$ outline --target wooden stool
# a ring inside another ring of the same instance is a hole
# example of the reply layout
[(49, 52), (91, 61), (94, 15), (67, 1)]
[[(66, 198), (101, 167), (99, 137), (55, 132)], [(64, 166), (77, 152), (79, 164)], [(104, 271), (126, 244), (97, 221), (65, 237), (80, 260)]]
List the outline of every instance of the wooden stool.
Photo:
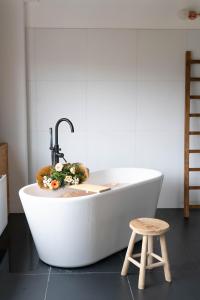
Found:
[[(165, 233), (169, 230), (170, 226), (167, 222), (158, 219), (150, 218), (138, 218), (140, 219), (135, 219), (130, 222), (129, 225), (133, 232), (132, 233), (127, 250), (124, 262), (121, 273), (122, 276), (126, 276), (128, 272), (128, 268), (130, 262), (137, 266), (140, 270), (139, 274), (138, 289), (144, 289), (145, 283), (145, 273), (146, 269), (152, 269), (158, 267), (163, 266), (164, 270), (164, 273), (166, 281), (171, 282), (171, 276), (169, 263), (166, 242), (165, 237)], [(132, 256), (136, 235), (136, 234), (143, 235), (142, 245), (142, 249), (141, 253), (136, 254)], [(160, 240), (161, 250), (162, 257), (154, 253), (153, 252), (153, 236), (160, 236)], [(138, 258), (136, 257), (141, 257), (140, 263), (133, 258)], [(157, 259), (159, 261), (153, 264), (153, 258)]]

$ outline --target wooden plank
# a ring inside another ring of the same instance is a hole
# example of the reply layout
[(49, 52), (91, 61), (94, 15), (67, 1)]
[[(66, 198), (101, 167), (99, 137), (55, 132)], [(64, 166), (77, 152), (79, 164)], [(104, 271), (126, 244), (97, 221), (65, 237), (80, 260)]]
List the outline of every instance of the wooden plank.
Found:
[(132, 258), (136, 258), (141, 257), (141, 253), (137, 253), (137, 254), (132, 255)]
[(164, 268), (163, 266), (164, 270), (165, 280), (169, 282), (171, 282), (171, 274), (169, 262), (167, 246), (166, 242), (166, 238), (164, 234), (160, 236), (161, 255), (163, 259), (164, 263)]
[(157, 263), (153, 263), (147, 266), (146, 265), (146, 269), (149, 269), (150, 270), (154, 268), (160, 267), (164, 265), (164, 262), (155, 262)]
[(189, 131), (189, 135), (200, 135), (200, 131)]
[(192, 117), (200, 117), (200, 113), (190, 113), (189, 116)]
[(139, 268), (140, 268), (141, 264), (136, 260), (131, 257), (128, 257), (128, 260)]
[(191, 149), (190, 148), (189, 153), (200, 153), (200, 150), (198, 149)]
[(200, 81), (200, 77), (190, 77), (190, 81), (197, 82), (199, 82)]
[(160, 256), (154, 253), (150, 253), (150, 255), (156, 259), (161, 262), (163, 262), (163, 258)]
[(192, 95), (191, 94), (190, 99), (193, 99), (200, 100), (200, 95)]
[(193, 59), (189, 62), (192, 64), (200, 64), (200, 60), (196, 59)]
[(189, 190), (200, 190), (200, 186), (189, 186)]
[(72, 185), (67, 188), (79, 190), (82, 190), (88, 192), (99, 193), (107, 191), (111, 189), (110, 187), (98, 185), (90, 184), (83, 184), (85, 183), (82, 184)]
[(200, 209), (200, 204), (190, 204), (190, 208), (195, 209)]
[(189, 171), (200, 171), (200, 168), (189, 168)]
[(191, 57), (191, 51), (187, 51), (186, 53), (185, 60), (185, 121), (184, 142), (184, 217), (188, 218), (189, 216), (189, 140), (190, 120), (189, 116), (190, 110), (190, 79), (191, 63), (190, 65)]

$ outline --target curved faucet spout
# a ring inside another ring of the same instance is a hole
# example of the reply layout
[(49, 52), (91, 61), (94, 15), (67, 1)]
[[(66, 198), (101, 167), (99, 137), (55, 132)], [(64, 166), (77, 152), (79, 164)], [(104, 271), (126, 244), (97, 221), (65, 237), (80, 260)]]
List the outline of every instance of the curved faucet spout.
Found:
[(61, 122), (67, 122), (69, 125), (72, 133), (73, 131), (74, 133), (74, 128), (73, 124), (69, 119), (65, 118), (62, 118), (58, 120), (55, 126), (55, 145), (58, 145), (58, 128)]
[(55, 164), (59, 163), (59, 159), (61, 158), (65, 161), (66, 161), (64, 157), (64, 153), (61, 153), (60, 150), (61, 150), (58, 143), (58, 129), (61, 122), (67, 122), (69, 125), (72, 133), (73, 131), (74, 133), (74, 128), (73, 124), (69, 119), (65, 118), (62, 118), (58, 120), (55, 126), (55, 144), (53, 147), (53, 135), (52, 128), (50, 128), (50, 145), (49, 149), (51, 150), (51, 155), (52, 165), (55, 166)]

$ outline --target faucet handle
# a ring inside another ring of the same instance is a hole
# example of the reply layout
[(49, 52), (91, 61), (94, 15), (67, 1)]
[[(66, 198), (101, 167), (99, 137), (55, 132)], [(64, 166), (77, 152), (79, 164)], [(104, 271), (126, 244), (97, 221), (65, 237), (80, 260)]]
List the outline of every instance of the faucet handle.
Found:
[(56, 155), (60, 158), (62, 158), (67, 164), (67, 162), (64, 156), (64, 153), (59, 153)]
[(48, 149), (53, 150), (53, 133), (52, 128), (49, 128), (50, 140), (50, 148)]
[(52, 128), (49, 128), (50, 140), (50, 145), (49, 149), (51, 150), (51, 164), (54, 165), (54, 154), (53, 139), (53, 133)]

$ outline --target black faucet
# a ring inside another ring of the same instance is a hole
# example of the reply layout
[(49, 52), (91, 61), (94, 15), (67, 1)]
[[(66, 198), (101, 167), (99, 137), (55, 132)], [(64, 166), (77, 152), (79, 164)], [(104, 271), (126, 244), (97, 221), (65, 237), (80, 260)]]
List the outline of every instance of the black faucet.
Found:
[(71, 131), (72, 132), (74, 132), (74, 128), (73, 124), (69, 119), (65, 118), (62, 118), (58, 120), (55, 126), (55, 144), (53, 147), (53, 132), (52, 128), (49, 129), (50, 135), (50, 145), (49, 149), (51, 150), (51, 161), (53, 166), (55, 166), (58, 162), (59, 164), (59, 159), (62, 158), (66, 161), (64, 157), (64, 153), (60, 153), (61, 148), (59, 147), (58, 140), (58, 130), (60, 123), (65, 121), (66, 122), (69, 124)]

